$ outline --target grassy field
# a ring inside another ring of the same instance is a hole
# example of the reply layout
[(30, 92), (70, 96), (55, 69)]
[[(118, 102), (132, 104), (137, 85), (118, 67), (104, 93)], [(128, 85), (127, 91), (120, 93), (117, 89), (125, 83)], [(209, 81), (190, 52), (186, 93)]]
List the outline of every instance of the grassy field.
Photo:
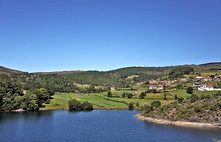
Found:
[(56, 94), (52, 97), (54, 98), (50, 101), (50, 104), (45, 104), (45, 108), (41, 108), (41, 110), (46, 110), (61, 109), (68, 109), (68, 101), (70, 100), (70, 96), (67, 94)]
[(41, 109), (42, 110), (61, 109), (68, 109), (68, 101), (71, 99), (77, 99), (77, 100), (82, 102), (87, 101), (93, 104), (95, 109), (128, 109), (128, 104), (132, 102), (135, 104), (135, 109), (139, 109), (139, 107), (136, 107), (136, 103), (137, 105), (138, 103), (140, 107), (146, 104), (148, 105), (155, 100), (160, 100), (162, 104), (167, 104), (172, 101), (168, 100), (163, 100), (163, 93), (159, 93), (153, 94), (152, 93), (148, 94), (147, 95), (144, 99), (139, 99), (139, 95), (138, 94), (134, 96), (130, 99), (126, 98), (122, 98), (121, 96), (123, 92), (117, 91), (115, 92), (113, 92), (113, 97), (107, 97), (106, 93), (102, 93), (84, 94), (56, 94), (54, 95), (52, 100), (51, 100), (50, 104), (45, 104), (46, 107)]

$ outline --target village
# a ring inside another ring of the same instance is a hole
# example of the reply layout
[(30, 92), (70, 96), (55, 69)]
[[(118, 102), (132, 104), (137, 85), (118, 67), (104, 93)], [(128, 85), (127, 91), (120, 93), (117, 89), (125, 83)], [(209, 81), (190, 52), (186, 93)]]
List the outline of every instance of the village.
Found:
[(161, 80), (153, 79), (149, 80), (149, 90), (165, 90), (167, 87), (173, 85), (171, 84), (175, 84), (173, 86), (177, 84), (185, 84), (189, 83), (194, 89), (198, 89), (200, 91), (221, 91), (221, 88), (216, 88), (218, 87), (218, 83), (220, 83), (221, 79), (221, 75), (217, 75), (217, 76), (212, 75), (210, 76), (197, 76), (194, 78), (181, 78), (173, 80)]

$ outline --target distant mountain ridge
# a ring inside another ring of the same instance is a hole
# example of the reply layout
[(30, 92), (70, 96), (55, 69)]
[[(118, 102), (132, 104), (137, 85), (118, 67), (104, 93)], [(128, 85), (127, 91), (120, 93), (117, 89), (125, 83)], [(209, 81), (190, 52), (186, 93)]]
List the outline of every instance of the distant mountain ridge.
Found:
[[(153, 74), (155, 72), (157, 74), (159, 74), (159, 72), (163, 73), (167, 73), (171, 70), (177, 67), (184, 66), (193, 67), (195, 71), (196, 70), (199, 70), (213, 68), (221, 68), (221, 62), (208, 62), (210, 63), (198, 64), (200, 65), (190, 64), (174, 66), (170, 66), (156, 67), (140, 67), (136, 66), (132, 67), (126, 67), (113, 70), (109, 71), (94, 71), (97, 72), (106, 72), (113, 73), (125, 71), (125, 70), (129, 70), (131, 72), (148, 72)], [(67, 74), (79, 73), (86, 72), (91, 72), (89, 71), (74, 70), (70, 71), (61, 71), (43, 72), (31, 72), (34, 74), (56, 74), (60, 75)], [(0, 66), (0, 74), (14, 74), (12, 73), (22, 74), (26, 72), (14, 69), (11, 69), (6, 67)]]

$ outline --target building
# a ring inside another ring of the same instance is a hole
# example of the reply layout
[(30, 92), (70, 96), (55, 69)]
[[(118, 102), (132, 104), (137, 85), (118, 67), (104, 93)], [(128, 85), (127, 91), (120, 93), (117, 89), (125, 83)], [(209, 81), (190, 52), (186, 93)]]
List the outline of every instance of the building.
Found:
[(198, 88), (199, 91), (221, 91), (221, 88), (214, 88), (214, 85), (212, 84), (208, 84), (204, 86)]

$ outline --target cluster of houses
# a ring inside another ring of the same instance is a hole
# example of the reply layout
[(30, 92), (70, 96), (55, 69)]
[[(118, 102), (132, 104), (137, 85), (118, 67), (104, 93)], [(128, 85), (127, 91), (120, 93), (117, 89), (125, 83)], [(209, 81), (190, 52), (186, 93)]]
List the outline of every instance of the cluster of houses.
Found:
[[(213, 82), (221, 81), (221, 75), (217, 75), (219, 76), (211, 76), (213, 77), (209, 76), (199, 76), (195, 77), (194, 81), (198, 83), (194, 83), (193, 86), (193, 88), (197, 89), (201, 91), (221, 91), (221, 88), (215, 88), (216, 84), (212, 83), (206, 83), (209, 82), (215, 81)], [(204, 83), (199, 83), (202, 82)]]
[(211, 76), (213, 77), (209, 76), (199, 76), (195, 77), (194, 81), (205, 81), (203, 82), (212, 81), (221, 81), (221, 75), (216, 75), (218, 76)]
[(164, 86), (168, 86), (175, 83), (180, 82), (180, 83), (184, 83), (188, 81), (187, 78), (181, 78), (178, 80), (173, 80), (169, 81), (171, 80), (167, 81), (169, 80), (164, 80), (160, 81), (156, 80), (153, 79), (149, 81), (149, 89), (152, 90), (154, 89), (159, 90), (163, 90), (164, 88)]
[(221, 88), (215, 88), (215, 85), (213, 84), (204, 84), (194, 83), (193, 86), (193, 88), (197, 89), (201, 91), (221, 91)]
[[(216, 90), (221, 91), (221, 88), (216, 88), (216, 83), (213, 82), (217, 82), (221, 81), (221, 75), (216, 75), (218, 76), (199, 76), (195, 77), (192, 81), (197, 83), (193, 83), (193, 85), (192, 85), (194, 89), (197, 89), (201, 91), (214, 91)], [(175, 83), (185, 83), (189, 80), (186, 78), (181, 78), (177, 80), (160, 80), (162, 81), (151, 79), (153, 80), (149, 80), (149, 89), (152, 90), (154, 89), (159, 90), (163, 90), (165, 86), (168, 86)]]

